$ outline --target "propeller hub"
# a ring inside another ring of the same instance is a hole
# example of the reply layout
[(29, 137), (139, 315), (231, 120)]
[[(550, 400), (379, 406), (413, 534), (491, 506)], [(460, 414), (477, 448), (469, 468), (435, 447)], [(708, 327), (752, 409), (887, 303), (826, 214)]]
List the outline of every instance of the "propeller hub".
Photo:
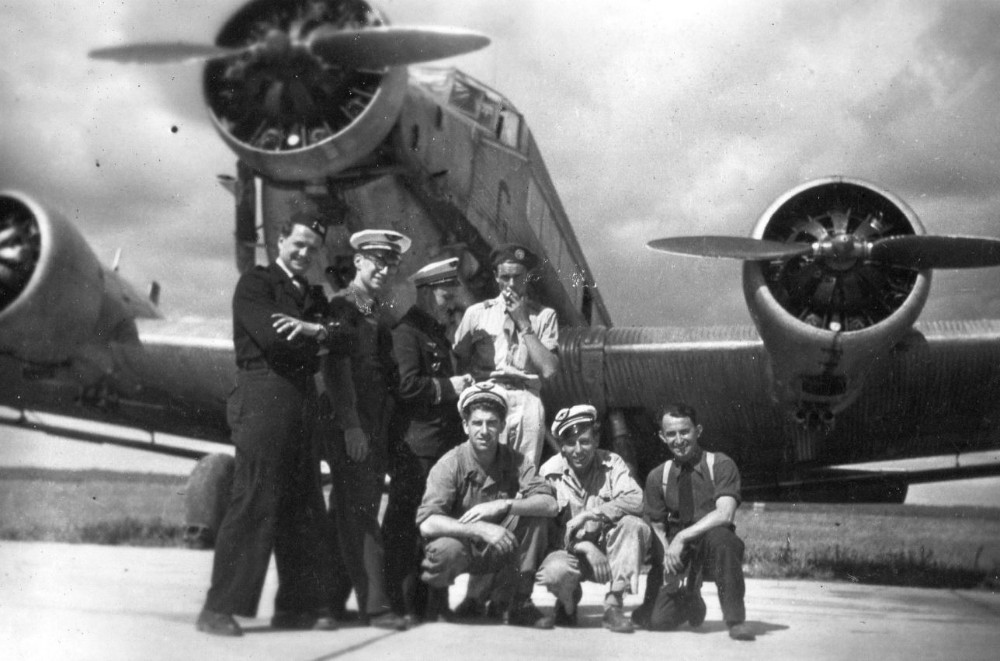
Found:
[(865, 254), (865, 243), (857, 239), (851, 234), (840, 234), (816, 243), (815, 256), (829, 269), (840, 272), (848, 271), (857, 265), (859, 258), (863, 258)]

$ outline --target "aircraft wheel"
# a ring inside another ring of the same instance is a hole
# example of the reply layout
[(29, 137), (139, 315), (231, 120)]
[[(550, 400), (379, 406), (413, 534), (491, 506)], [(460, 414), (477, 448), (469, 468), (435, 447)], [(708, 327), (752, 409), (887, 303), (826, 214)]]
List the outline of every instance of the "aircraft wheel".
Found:
[(210, 454), (199, 460), (188, 479), (185, 496), (186, 519), (184, 541), (189, 548), (204, 549), (212, 548), (219, 528), (229, 503), (232, 487), (235, 463), (234, 457), (226, 454)]

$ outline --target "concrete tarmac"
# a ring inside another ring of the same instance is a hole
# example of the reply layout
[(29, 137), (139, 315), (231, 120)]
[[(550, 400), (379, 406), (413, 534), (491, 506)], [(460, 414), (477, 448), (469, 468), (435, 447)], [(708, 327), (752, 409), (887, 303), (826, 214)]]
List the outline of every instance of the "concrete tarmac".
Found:
[[(600, 628), (603, 587), (586, 583), (582, 604), (583, 627), (572, 630), (539, 631), (496, 624), (466, 625), (439, 623), (422, 625), (405, 632), (388, 632), (349, 624), (334, 632), (278, 632), (267, 628), (277, 581), (272, 562), (257, 619), (241, 619), (247, 635), (233, 640), (198, 633), (194, 626), (209, 580), (213, 553), (204, 551), (42, 543), (0, 542), (0, 659), (33, 660), (235, 659), (326, 660), (342, 659), (487, 661), (495, 659), (732, 659), (996, 659), (1000, 648), (1000, 594), (983, 591), (913, 589), (804, 581), (748, 580), (747, 617), (759, 635), (755, 643), (730, 640), (720, 614), (713, 583), (704, 585), (708, 617), (701, 629), (662, 633), (639, 631), (632, 635), (612, 634)], [(552, 608), (553, 597), (537, 588), (533, 600), (544, 609)], [(450, 591), (453, 606), (465, 595), (463, 580)], [(627, 612), (639, 603), (639, 598), (631, 595), (626, 602)]]

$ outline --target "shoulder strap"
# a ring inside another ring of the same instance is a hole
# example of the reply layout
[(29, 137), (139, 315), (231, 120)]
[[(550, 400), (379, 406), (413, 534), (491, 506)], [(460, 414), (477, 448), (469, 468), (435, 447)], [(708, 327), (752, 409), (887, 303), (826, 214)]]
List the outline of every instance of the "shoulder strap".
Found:
[(673, 464), (673, 460), (669, 460), (665, 462), (663, 468), (662, 481), (661, 481), (663, 496), (665, 500), (667, 496), (667, 488), (670, 471)]
[[(714, 465), (716, 457), (715, 452), (704, 451), (706, 463), (710, 479), (714, 485)], [(673, 460), (668, 460), (664, 465), (663, 475), (661, 484), (664, 496), (666, 498), (668, 480), (669, 474), (673, 464)]]

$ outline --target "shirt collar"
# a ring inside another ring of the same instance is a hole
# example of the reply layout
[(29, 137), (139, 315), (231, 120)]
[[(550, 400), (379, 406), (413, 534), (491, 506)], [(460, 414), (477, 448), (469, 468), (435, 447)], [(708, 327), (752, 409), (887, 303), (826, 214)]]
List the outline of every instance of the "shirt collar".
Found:
[(369, 295), (364, 289), (357, 285), (352, 281), (347, 288), (350, 296), (360, 311), (367, 315), (376, 313), (379, 309), (381, 305), (381, 300)]
[(275, 261), (275, 263), (287, 276), (293, 283), (296, 282), (296, 277), (287, 266), (279, 256)]

